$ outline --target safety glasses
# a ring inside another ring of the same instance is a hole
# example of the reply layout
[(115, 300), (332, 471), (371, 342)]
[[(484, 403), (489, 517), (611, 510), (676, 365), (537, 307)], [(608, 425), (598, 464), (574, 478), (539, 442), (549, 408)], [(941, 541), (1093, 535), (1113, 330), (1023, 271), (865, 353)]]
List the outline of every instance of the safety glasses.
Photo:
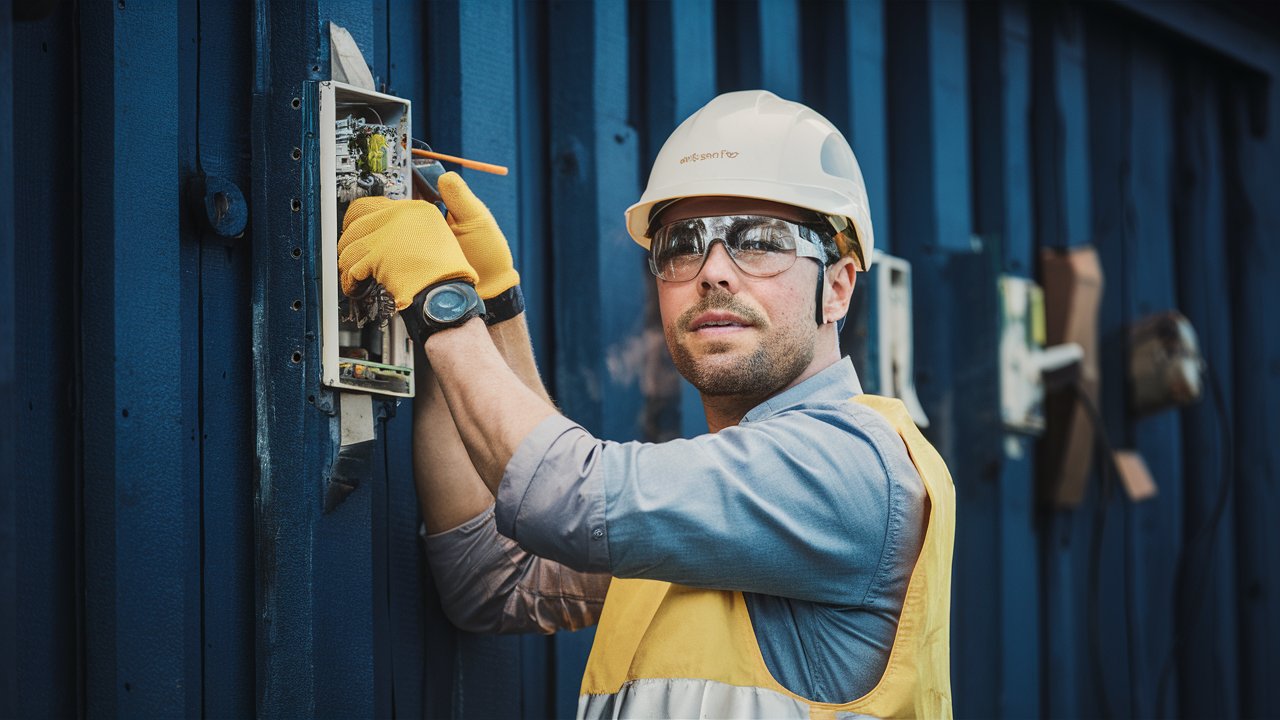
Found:
[(682, 282), (694, 278), (701, 270), (714, 242), (722, 242), (729, 256), (743, 273), (758, 278), (767, 278), (784, 272), (793, 266), (797, 257), (809, 257), (824, 263), (826, 256), (819, 233), (810, 227), (771, 217), (752, 215), (729, 215), (681, 220), (661, 226), (653, 233), (649, 261), (651, 272), (660, 279), (671, 282)]

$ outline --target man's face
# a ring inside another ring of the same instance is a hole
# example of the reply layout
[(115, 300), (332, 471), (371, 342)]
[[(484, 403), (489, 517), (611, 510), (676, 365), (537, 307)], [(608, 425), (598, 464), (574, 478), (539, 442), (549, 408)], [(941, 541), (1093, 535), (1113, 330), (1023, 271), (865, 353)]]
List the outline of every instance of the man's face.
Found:
[[(792, 268), (769, 278), (757, 278), (741, 272), (721, 243), (714, 243), (698, 275), (685, 282), (657, 281), (659, 305), (667, 344), (677, 370), (704, 395), (766, 397), (786, 387), (808, 367), (814, 357), (817, 334), (815, 318), (815, 291), (820, 266), (810, 258), (798, 258)], [(660, 217), (662, 223), (709, 215), (757, 214), (795, 221), (804, 219), (788, 206), (738, 198), (697, 198), (681, 202)]]

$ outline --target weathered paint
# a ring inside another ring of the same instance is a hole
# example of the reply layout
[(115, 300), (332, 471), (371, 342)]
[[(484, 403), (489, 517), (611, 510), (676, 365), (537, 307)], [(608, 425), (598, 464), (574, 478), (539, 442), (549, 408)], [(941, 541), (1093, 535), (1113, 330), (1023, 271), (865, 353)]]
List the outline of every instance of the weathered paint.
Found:
[[(0, 86), (0, 287), (6, 288), (0, 291), (0, 468), (15, 468), (17, 402), (15, 382), (16, 373), (15, 312), (13, 289), (15, 285), (15, 223), (13, 217), (14, 192), (13, 179), (13, 85), (11, 81)], [(6, 592), (0, 599), (0, 699), (0, 713), (7, 716), (19, 714), (17, 686), (18, 612), (16, 593)], [(17, 480), (10, 470), (0, 488), (0, 587), (13, 588), (18, 583), (17, 546), (19, 531), (16, 512)], [(8, 0), (0, 3), (0, 78), (11, 78), (13, 71), (12, 9)]]
[[(182, 305), (187, 279), (179, 231), (178, 113), (171, 99), (178, 92), (178, 22), (174, 6), (142, 3), (125, 8), (115, 5), (81, 6), (80, 24), (99, 30), (82, 38), (83, 111), (96, 121), (81, 125), (80, 146), (94, 149), (96, 172), (82, 176), (85, 275), (82, 336), (86, 361), (83, 373), (84, 423), (93, 430), (84, 435), (84, 523), (86, 575), (86, 706), (89, 713), (141, 715), (197, 711), (200, 688), (189, 685), (191, 667), (200, 657), (184, 648), (199, 643), (199, 619), (188, 614), (188, 598), (200, 588), (191, 584), (192, 551), (198, 547), (196, 529), (190, 523), (192, 448), (183, 439), (190, 424), (185, 399), (195, 391), (183, 369), (191, 349), (184, 344)], [(145, 193), (148, 203), (137, 203), (135, 193)]]
[[(328, 75), (327, 20), (349, 28), (381, 88), (414, 100), (414, 133), (437, 147), (512, 165), (509, 178), (467, 174), (509, 233), (531, 305), (530, 326), (548, 382), (568, 414), (610, 439), (657, 438), (705, 429), (696, 392), (677, 382), (657, 393), (634, 372), (635, 337), (657, 340), (644, 258), (621, 229), (621, 210), (637, 197), (657, 148), (676, 123), (718, 91), (761, 86), (812, 104), (844, 129), (860, 155), (876, 221), (878, 243), (915, 263), (918, 385), (960, 496), (953, 639), (958, 716), (1255, 715), (1266, 713), (1280, 575), (1274, 539), (1278, 338), (1269, 316), (1280, 281), (1268, 239), (1280, 225), (1269, 191), (1277, 185), (1277, 39), (1207, 6), (1071, 4), (757, 0), (562, 2), (270, 2), (233, 8), (129, 2), (57, 7), (48, 19), (6, 25), (9, 4), (1, 1), (0, 124), (13, 121), (0, 146), (0, 265), (0, 339), (1, 422), (23, 434), (0, 436), (0, 464), (26, 473), (0, 487), (0, 617), (1, 685), (28, 689), (11, 715), (98, 713), (244, 715), (549, 716), (571, 714), (590, 634), (515, 639), (461, 635), (443, 619), (417, 543), (410, 403), (379, 405), (372, 477), (329, 514), (320, 512), (325, 477), (336, 455), (338, 398), (318, 387), (312, 163), (306, 82)], [(1080, 509), (1043, 513), (1032, 507), (1034, 441), (1006, 435), (999, 424), (994, 352), (997, 272), (1035, 277), (1036, 246), (1097, 245), (1108, 277), (1103, 307), (1103, 415), (1113, 443), (1143, 449), (1162, 494), (1142, 507), (1098, 500), (1097, 483)], [(1218, 420), (1209, 405), (1149, 420), (1126, 413), (1123, 334), (1133, 318), (1171, 305), (1195, 321), (1235, 422), (1235, 489), (1206, 574), (1203, 551), (1191, 546), (1181, 583), (1213, 588), (1202, 608), (1171, 602), (1178, 553), (1209, 517), (1219, 484)], [(241, 239), (219, 237), (185, 209), (179, 193), (199, 171), (232, 181), (246, 194), (251, 225)], [(1090, 586), (1090, 538), (1103, 507), (1100, 588)], [(859, 357), (860, 325), (844, 341)], [(656, 364), (653, 377), (674, 380), (669, 364)]]
[[(1093, 243), (1089, 150), (1089, 125), (1085, 56), (1086, 23), (1078, 6), (1033, 4), (1033, 118), (1037, 237), (1040, 247), (1064, 248)], [(1088, 645), (1083, 636), (1081, 601), (1086, 584), (1082, 573), (1088, 512), (1047, 510), (1038, 513), (1041, 560), (1040, 611), (1043, 649), (1039, 665), (1042, 693), (1041, 713), (1049, 717), (1073, 718), (1081, 716), (1081, 658)]]
[(1086, 26), (1079, 6), (1035, 4), (1031, 7), (1033, 29), (1032, 56), (1034, 78), (1031, 122), (1034, 142), (1033, 154), (1036, 170), (1035, 184), (1037, 236), (1039, 244), (1055, 247), (1069, 247), (1091, 243), (1089, 222), (1091, 211), (1088, 181), (1088, 101), (1086, 92), (1084, 38)]
[[(969, 19), (973, 100), (974, 229), (982, 241), (983, 255), (972, 260), (953, 261), (950, 270), (955, 277), (975, 279), (980, 289), (963, 290), (963, 297), (980, 299), (967, 309), (957, 335), (956, 395), (968, 418), (962, 425), (953, 466), (972, 481), (960, 484), (958, 512), (969, 520), (958, 528), (959, 565), (982, 569), (955, 577), (955, 635), (960, 652), (953, 657), (958, 683), (968, 693), (956, 699), (976, 713), (1003, 717), (1036, 716), (1041, 698), (1037, 662), (1040, 652), (1039, 598), (1026, 592), (1027, 584), (1039, 575), (1039, 562), (1034, 523), (1034, 442), (1030, 437), (1004, 429), (1000, 416), (997, 375), (1000, 322), (993, 272), (1025, 277), (1031, 273), (1033, 247), (1030, 160), (1030, 18), (1022, 5), (975, 5)], [(995, 662), (980, 662), (978, 638), (992, 633), (1001, 638)], [(982, 563), (992, 556), (999, 562)]]
[(799, 49), (802, 45), (799, 23), (799, 0), (758, 0), (759, 34), (745, 43), (746, 51), (756, 54), (760, 67), (760, 86), (785, 98), (798, 97), (801, 93), (801, 66)]
[(1230, 272), (1225, 234), (1227, 230), (1220, 92), (1213, 79), (1213, 69), (1201, 67), (1201, 58), (1183, 58), (1176, 71), (1177, 166), (1174, 208), (1179, 304), (1200, 334), (1201, 348), (1214, 381), (1206, 384), (1206, 401), (1183, 412), (1183, 460), (1186, 472), (1184, 514), (1187, 537), (1180, 556), (1174, 641), (1183, 650), (1175, 655), (1166, 656), (1155, 669), (1161, 673), (1157, 682), (1173, 683), (1174, 678), (1200, 678), (1198, 682), (1177, 683), (1180, 706), (1187, 716), (1239, 716), (1237, 610), (1229, 595), (1213, 592), (1211, 588), (1236, 586), (1235, 514), (1231, 502), (1235, 471), (1224, 468), (1235, 443), (1231, 430), (1235, 388), (1230, 359), (1234, 333), (1228, 306), (1216, 300), (1228, 296)]
[[(1121, 280), (1121, 291), (1126, 297), (1125, 323), (1133, 324), (1150, 314), (1177, 306), (1174, 271), (1173, 236), (1173, 122), (1172, 85), (1167, 56), (1152, 45), (1138, 41), (1132, 45), (1129, 163), (1126, 216), (1126, 249), (1123, 268), (1105, 268)], [(1155, 499), (1131, 506), (1129, 566), (1134, 583), (1129, 599), (1134, 606), (1144, 608), (1144, 622), (1125, 621), (1132, 638), (1130, 680), (1134, 715), (1154, 714), (1156, 665), (1167, 654), (1175, 626), (1171, 605), (1163, 600), (1174, 595), (1173, 574), (1176, 558), (1166, 551), (1182, 544), (1182, 455), (1180, 418), (1177, 413), (1168, 412), (1133, 420), (1127, 440), (1142, 453), (1153, 475), (1160, 478), (1161, 492)], [(1114, 378), (1110, 387), (1129, 387), (1122, 378)]]
[[(197, 219), (190, 220), (199, 278), (192, 304), (199, 309), (198, 336), (200, 401), (196, 439), (200, 453), (200, 509), (203, 587), (200, 609), (203, 625), (203, 713), (208, 716), (243, 716), (254, 713), (254, 636), (253, 455), (254, 437), (252, 400), (246, 389), (252, 386), (251, 304), (252, 230), (240, 237), (222, 238)], [(184, 157), (194, 164), (186, 170), (224, 178), (237, 186), (248, 201), (252, 179), (248, 147), (252, 97), (243, 91), (252, 79), (252, 15), (250, 6), (218, 7), (207, 4), (182, 4), (184, 47), (197, 45), (196, 29), (206, 37), (225, 38), (224, 52), (200, 52), (198, 65), (190, 52), (180, 54), (189, 72), (180, 94), (186, 111), (201, 114), (199, 123), (184, 124)]]
[[(1236, 485), (1237, 609), (1239, 613), (1241, 717), (1261, 716), (1273, 710), (1272, 684), (1280, 667), (1280, 648), (1273, 639), (1280, 636), (1280, 552), (1280, 527), (1273, 521), (1280, 511), (1280, 443), (1280, 420), (1274, 411), (1280, 401), (1280, 336), (1276, 331), (1274, 309), (1280, 296), (1280, 261), (1274, 241), (1280, 215), (1268, 188), (1280, 187), (1280, 130), (1280, 96), (1273, 78), (1260, 98), (1259, 78), (1245, 76), (1229, 84), (1232, 96), (1224, 103), (1227, 201), (1227, 249), (1233, 279), (1230, 300), (1234, 338), (1232, 363), (1235, 388)], [(1271, 64), (1271, 79), (1280, 73), (1280, 61)]]
[[(1001, 615), (999, 626), (1000, 637), (1001, 717), (1027, 717), (1039, 714), (1041, 696), (1037, 663), (1041, 653), (1039, 597), (1026, 593), (1027, 584), (1040, 576), (1040, 561), (1033, 522), (1035, 503), (1035, 443), (1032, 438), (1005, 430), (1003, 467), (1000, 476), (999, 539)], [(1017, 3), (1000, 4), (998, 45), (1000, 53), (1000, 99), (995, 102), (1001, 114), (1003, 144), (1000, 194), (1003, 200), (1000, 268), (1008, 274), (1030, 278), (1034, 273), (1035, 246), (1031, 164), (1031, 30), (1027, 7)]]
[(892, 254), (893, 228), (889, 205), (886, 79), (885, 62), (884, 3), (880, 0), (844, 0), (845, 64), (847, 68), (848, 87), (843, 92), (849, 104), (846, 134), (857, 155), (867, 189), (876, 236), (876, 248)]
[[(315, 2), (288, 7), (261, 0), (255, 4), (251, 190), (253, 259), (252, 322), (256, 442), (255, 474), (256, 713), (269, 717), (334, 711), (316, 706), (323, 669), (317, 659), (324, 646), (324, 630), (341, 632), (345, 625), (321, 629), (314, 596), (324, 583), (317, 583), (317, 533), (325, 468), (336, 453), (337, 429), (330, 417), (336, 411), (334, 394), (318, 389), (319, 363), (317, 321), (319, 313), (310, 218), (317, 200), (308, 168), (316, 164), (317, 140), (306, 133), (307, 103), (314, 101), (305, 81), (327, 76), (327, 54), (321, 50), (321, 22)], [(368, 714), (369, 704), (353, 692), (347, 695), (349, 708), (363, 700)], [(301, 148), (301, 162), (292, 161), (286, 148)], [(357, 677), (356, 682), (371, 682), (371, 677)]]
[[(65, 112), (64, 90), (72, 81), (76, 58), (71, 33), (74, 11), (65, 3), (47, 17), (13, 24), (13, 76), (29, 79), (12, 86), (13, 107), (23, 107), (23, 114), (47, 120), (27, 128), (20, 143), (12, 132), (13, 169), (47, 166), (69, 169), (67, 173), (26, 173), (9, 188), (23, 188), (19, 195), (2, 194), (11, 203), (13, 231), (12, 262), (0, 262), (11, 275), (13, 324), (0, 353), (12, 352), (15, 363), (11, 427), (0, 443), (13, 442), (17, 455), (0, 464), (12, 477), (14, 534), (12, 543), (0, 540), (0, 545), (15, 553), (17, 584), (0, 584), (20, 594), (4, 594), (6, 619), (12, 619), (16, 643), (0, 662), (12, 661), (14, 665), (0, 673), (25, 692), (4, 695), (14, 716), (66, 716), (75, 714), (83, 699), (76, 692), (82, 634), (77, 632), (77, 619), (82, 609), (79, 481), (77, 363), (79, 257), (77, 191), (68, 184), (79, 168), (75, 143), (65, 142), (80, 131), (73, 115)], [(0, 170), (0, 182), (15, 177)], [(16, 117), (0, 112), (0, 122)]]
[[(1099, 336), (1102, 347), (1123, 348), (1125, 320), (1129, 317), (1124, 300), (1127, 292), (1124, 273), (1128, 226), (1125, 204), (1131, 123), (1129, 115), (1131, 59), (1122, 28), (1097, 23), (1086, 33), (1091, 140), (1094, 234), (1106, 284), (1100, 309)], [(1128, 672), (1132, 647), (1124, 622), (1125, 578), (1130, 571), (1128, 545), (1118, 533), (1121, 524), (1116, 515), (1130, 512), (1114, 491), (1104, 500), (1099, 500), (1100, 477), (1093, 484), (1092, 500), (1076, 512), (1075, 555), (1079, 594), (1070, 599), (1070, 607), (1080, 619), (1082, 646), (1073, 660), (1081, 669), (1080, 686), (1087, 689), (1081, 703), (1084, 714), (1117, 716), (1132, 713)], [(1125, 356), (1123, 351), (1100, 354), (1101, 390), (1100, 412), (1113, 445), (1126, 446), (1130, 441), (1125, 429)], [(1101, 558), (1096, 560), (1092, 537), (1094, 532), (1104, 532)], [(1099, 565), (1097, 587), (1092, 580), (1092, 565)], [(1099, 443), (1094, 453), (1104, 454)]]

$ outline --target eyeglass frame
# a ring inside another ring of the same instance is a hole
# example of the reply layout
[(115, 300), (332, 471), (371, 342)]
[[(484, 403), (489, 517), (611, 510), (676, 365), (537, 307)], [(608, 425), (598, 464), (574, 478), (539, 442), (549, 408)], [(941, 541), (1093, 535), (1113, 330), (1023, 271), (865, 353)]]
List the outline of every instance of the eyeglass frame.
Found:
[[(720, 242), (736, 268), (747, 276), (760, 279), (775, 277), (794, 267), (796, 258), (807, 257), (817, 260), (823, 268), (833, 260), (823, 240), (835, 241), (810, 225), (761, 213), (724, 214), (714, 214), (685, 218), (661, 225), (651, 231), (648, 258), (649, 269), (654, 276), (666, 282), (688, 282), (700, 274), (715, 243)], [(658, 234), (664, 229), (672, 225), (716, 218), (759, 218), (782, 224), (791, 229), (795, 246), (792, 264), (778, 271), (764, 276), (750, 271), (739, 263), (734, 249), (724, 237), (716, 237), (707, 242), (701, 253), (701, 262), (690, 276), (681, 280), (666, 279), (659, 271), (654, 249), (658, 246)]]

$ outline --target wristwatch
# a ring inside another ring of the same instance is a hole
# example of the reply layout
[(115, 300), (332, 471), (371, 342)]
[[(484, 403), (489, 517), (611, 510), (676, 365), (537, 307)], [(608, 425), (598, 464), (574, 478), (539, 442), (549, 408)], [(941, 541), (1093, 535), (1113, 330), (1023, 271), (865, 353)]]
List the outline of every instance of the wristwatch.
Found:
[(459, 326), (474, 317), (485, 315), (485, 306), (472, 285), (464, 280), (450, 280), (430, 286), (417, 294), (411, 306), (402, 313), (402, 317), (411, 336), (420, 346), (431, 335), (441, 330)]

